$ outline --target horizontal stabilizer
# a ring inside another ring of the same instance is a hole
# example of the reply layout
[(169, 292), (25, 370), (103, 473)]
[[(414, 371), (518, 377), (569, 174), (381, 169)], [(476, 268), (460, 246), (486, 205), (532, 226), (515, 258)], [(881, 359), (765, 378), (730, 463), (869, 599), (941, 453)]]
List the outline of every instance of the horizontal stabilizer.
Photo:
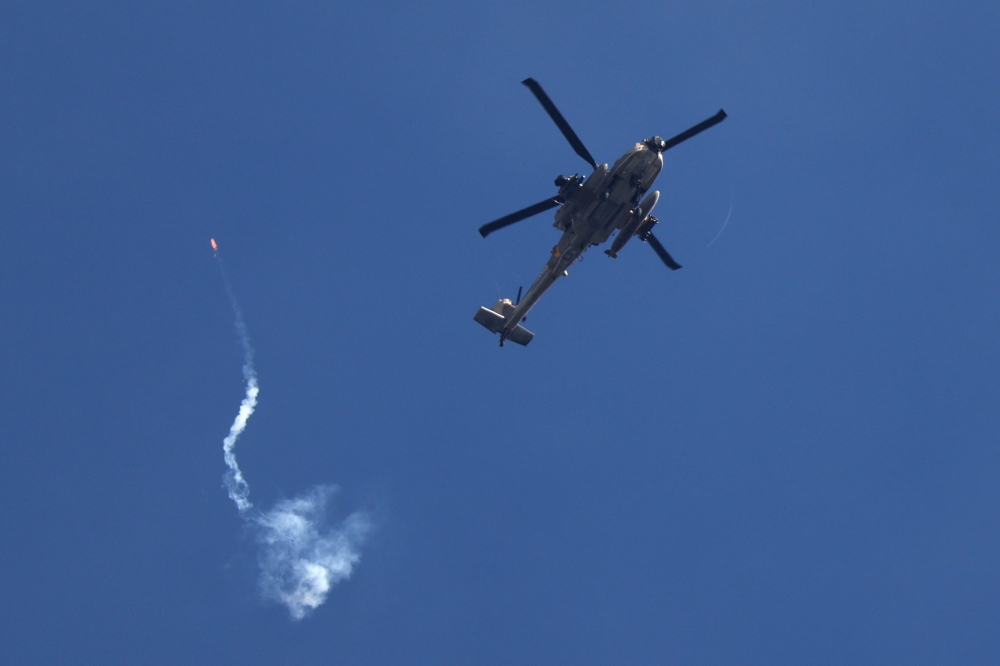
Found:
[[(484, 307), (480, 307), (473, 319), (493, 333), (501, 333), (504, 329), (506, 318), (491, 309)], [(506, 335), (506, 339), (523, 346), (528, 344), (533, 339), (534, 334), (522, 326), (518, 325)]]

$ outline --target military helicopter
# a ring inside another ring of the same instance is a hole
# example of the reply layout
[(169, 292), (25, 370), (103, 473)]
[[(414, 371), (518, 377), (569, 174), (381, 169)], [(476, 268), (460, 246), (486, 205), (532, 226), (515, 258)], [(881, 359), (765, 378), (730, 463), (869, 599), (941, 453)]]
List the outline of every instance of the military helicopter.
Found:
[(610, 170), (607, 164), (598, 165), (571, 127), (536, 80), (529, 78), (522, 81), (531, 91), (561, 131), (576, 153), (591, 165), (593, 172), (585, 178), (578, 174), (569, 177), (561, 175), (554, 180), (559, 193), (552, 197), (483, 225), (478, 231), (484, 238), (495, 231), (556, 207), (554, 226), (563, 232), (543, 270), (522, 299), (520, 288), (516, 302), (501, 297), (492, 308), (481, 307), (473, 319), (492, 332), (500, 334), (500, 347), (508, 340), (526, 346), (535, 335), (520, 325), (531, 308), (559, 277), (568, 275), (568, 269), (589, 247), (602, 244), (618, 229), (618, 235), (605, 253), (613, 259), (633, 235), (649, 245), (672, 271), (681, 268), (651, 231), (659, 220), (650, 214), (659, 199), (659, 190), (643, 198), (662, 168), (663, 152), (721, 122), (728, 116), (722, 111), (668, 140), (655, 136), (640, 142), (618, 159)]

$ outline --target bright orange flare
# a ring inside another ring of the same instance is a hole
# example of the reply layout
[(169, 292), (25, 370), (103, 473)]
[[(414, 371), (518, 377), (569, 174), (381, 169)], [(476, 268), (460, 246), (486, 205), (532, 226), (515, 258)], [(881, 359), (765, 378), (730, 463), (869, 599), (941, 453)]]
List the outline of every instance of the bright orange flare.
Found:
[(217, 243), (216, 242), (214, 238), (212, 239), (210, 239), (212, 248), (213, 248), (213, 251), (217, 251), (218, 249)]

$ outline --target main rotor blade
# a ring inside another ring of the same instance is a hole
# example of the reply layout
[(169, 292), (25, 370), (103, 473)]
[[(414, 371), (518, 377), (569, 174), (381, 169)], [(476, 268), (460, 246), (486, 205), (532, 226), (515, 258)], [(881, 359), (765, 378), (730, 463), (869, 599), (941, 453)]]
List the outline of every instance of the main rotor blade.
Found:
[(720, 110), (717, 114), (666, 141), (664, 151), (682, 142), (723, 121), (727, 116), (724, 110)]
[(677, 270), (683, 267), (674, 260), (655, 236), (651, 232), (647, 232), (646, 239), (663, 262), (672, 270)]
[(521, 82), (530, 89), (545, 109), (571, 145), (577, 154), (584, 159), (596, 170), (597, 165), (594, 159), (549, 97), (537, 82), (532, 78), (528, 78)]
[(493, 221), (479, 228), (479, 232), (484, 238), (495, 231), (555, 207), (562, 205), (563, 201), (558, 198), (550, 198), (543, 201)]

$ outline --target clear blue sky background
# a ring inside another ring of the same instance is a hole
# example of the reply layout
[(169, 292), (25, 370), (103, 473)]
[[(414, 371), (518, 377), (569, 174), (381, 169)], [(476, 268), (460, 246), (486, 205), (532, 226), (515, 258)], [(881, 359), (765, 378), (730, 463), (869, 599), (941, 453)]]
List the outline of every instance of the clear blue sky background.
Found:
[[(1000, 661), (1000, 420), (998, 414), (1000, 206), (1000, 7), (991, 2), (681, 3), (78, 3), (5, 2), (0, 9), (0, 657), (4, 664), (640, 664), (980, 664)], [(593, 250), (531, 313), (532, 345), (504, 347), (471, 319), (477, 308), (532, 282), (558, 235), (548, 214), (482, 240), (478, 225), (552, 194), (555, 175), (587, 170), (519, 80), (540, 80), (599, 162), (612, 162), (638, 139), (677, 133), (724, 107), (729, 120), (666, 154), (657, 234), (685, 268), (672, 273), (635, 241), (614, 261)], [(262, 400), (238, 451), (255, 500), (265, 506), (324, 482), (341, 486), (333, 519), (367, 507), (380, 522), (357, 571), (301, 623), (257, 597), (255, 548), (221, 486), (222, 442), (244, 391), (231, 313), (207, 241), (218, 238), (257, 350)], [(732, 204), (732, 218), (718, 242), (706, 249)]]

